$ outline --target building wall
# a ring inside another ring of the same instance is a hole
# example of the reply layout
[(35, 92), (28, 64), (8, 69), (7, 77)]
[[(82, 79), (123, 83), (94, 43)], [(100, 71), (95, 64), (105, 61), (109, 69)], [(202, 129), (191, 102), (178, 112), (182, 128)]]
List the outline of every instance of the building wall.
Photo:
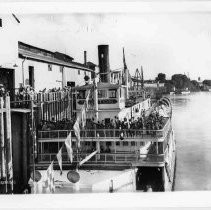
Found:
[(52, 67), (52, 71), (49, 71), (48, 66), (49, 65), (48, 63), (44, 63), (28, 60), (27, 59), (24, 63), (24, 69), (25, 81), (25, 85), (29, 85), (28, 81), (29, 77), (29, 66), (33, 66), (34, 68), (34, 83), (35, 89), (36, 91), (43, 90), (45, 87), (46, 89), (57, 88), (62, 87), (62, 72), (60, 72), (60, 67), (56, 65), (52, 65), (50, 64)]
[[(64, 67), (61, 71), (61, 66), (57, 65), (51, 64), (52, 68), (52, 71), (49, 71), (48, 67), (48, 63), (41, 62), (30, 60), (26, 60), (19, 58), (18, 63), (18, 67), (15, 72), (15, 86), (16, 88), (20, 87), (20, 82), (21, 84), (23, 79), (22, 72), (22, 64), (23, 62), (24, 74), (24, 79), (25, 85), (29, 85), (29, 66), (33, 66), (34, 68), (34, 81), (35, 91), (43, 90), (45, 87), (48, 91), (48, 89), (57, 88), (61, 88), (67, 85), (67, 81), (74, 82), (75, 82), (76, 87), (78, 85), (85, 85), (84, 78), (85, 75), (83, 70), (80, 70), (80, 74), (78, 74), (78, 70), (66, 67)], [(91, 74), (90, 72), (86, 72), (86, 73), (91, 79)]]
[(68, 81), (73, 82), (75, 82), (76, 87), (78, 85), (80, 86), (85, 84), (84, 78), (86, 74), (87, 75), (90, 77), (91, 80), (91, 74), (92, 73), (88, 72), (87, 71), (85, 75), (85, 71), (76, 69), (72, 69), (70, 68), (64, 67), (64, 76), (63, 74), (64, 79), (62, 80), (64, 80), (64, 84), (66, 85)]

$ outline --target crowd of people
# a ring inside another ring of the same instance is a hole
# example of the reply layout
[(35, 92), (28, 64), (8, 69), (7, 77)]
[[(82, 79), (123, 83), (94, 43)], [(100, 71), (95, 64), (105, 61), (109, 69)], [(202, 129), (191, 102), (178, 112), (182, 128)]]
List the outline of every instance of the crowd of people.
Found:
[[(149, 134), (156, 135), (155, 131), (162, 129), (166, 122), (164, 117), (160, 116), (159, 116), (158, 112), (153, 111), (155, 112), (151, 112), (147, 117), (144, 112), (142, 115), (136, 119), (133, 116), (132, 118), (128, 120), (125, 117), (122, 121), (116, 116), (115, 115), (114, 119), (107, 120), (109, 121), (104, 120), (96, 122), (94, 118), (90, 119), (88, 119), (86, 124), (84, 128), (82, 129), (81, 130), (81, 136), (88, 137), (112, 137), (116, 136), (117, 137), (122, 135), (124, 139), (124, 137), (129, 137), (140, 136), (144, 134)], [(73, 130), (73, 128), (75, 121), (74, 119), (69, 120), (65, 119), (64, 120), (55, 122), (54, 118), (50, 121), (46, 122), (44, 121), (39, 125), (38, 130), (46, 131), (61, 130)]]
[(60, 88), (56, 88), (48, 89), (48, 91), (45, 87), (44, 89), (37, 92), (34, 91), (36, 90), (32, 87), (30, 86), (26, 86), (24, 87), (20, 87), (16, 93), (16, 95), (20, 100), (24, 100), (24, 96), (26, 99), (28, 95), (29, 96), (32, 95), (36, 93), (36, 94), (41, 93), (48, 93), (46, 94), (50, 93), (61, 92), (65, 92), (69, 90), (69, 88), (67, 87), (62, 88), (58, 87)]
[(7, 92), (3, 84), (0, 84), (0, 97), (5, 97), (7, 93)]
[[(51, 97), (50, 96), (51, 93), (61, 93), (60, 95), (64, 95), (62, 93), (64, 93), (70, 89), (68, 87), (60, 88), (55, 88), (49, 89), (47, 90), (46, 88), (37, 92), (36, 92), (34, 88), (30, 86), (27, 86), (23, 87), (23, 86), (15, 90), (14, 95), (12, 92), (12, 100), (11, 100), (14, 107), (25, 108), (26, 108), (30, 105), (30, 101), (33, 99), (36, 104), (36, 101), (39, 102), (39, 100), (50, 100)], [(44, 99), (43, 99), (42, 94), (47, 94)], [(1, 85), (0, 88), (0, 96), (2, 91), (1, 90)], [(42, 95), (39, 95), (40, 94)]]

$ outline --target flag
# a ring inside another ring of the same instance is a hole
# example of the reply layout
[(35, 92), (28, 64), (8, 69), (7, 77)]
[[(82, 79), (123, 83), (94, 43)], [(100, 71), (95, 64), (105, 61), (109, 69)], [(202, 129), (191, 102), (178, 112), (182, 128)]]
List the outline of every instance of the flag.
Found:
[(122, 81), (124, 85), (125, 83), (125, 86), (128, 82), (128, 76), (129, 72), (127, 68), (125, 57), (124, 47), (123, 50), (123, 61), (124, 69), (122, 75)]
[(56, 156), (57, 158), (60, 169), (60, 173), (62, 176), (62, 147), (57, 154)]
[(82, 107), (81, 114), (82, 128), (84, 128), (86, 123), (86, 112), (85, 107)]
[(9, 178), (10, 180), (13, 179), (13, 171), (12, 160), (10, 160), (10, 162), (8, 164), (8, 168)]
[(65, 141), (65, 144), (68, 155), (70, 159), (71, 164), (73, 161), (73, 157), (72, 144), (71, 135), (71, 131)]
[(50, 193), (54, 193), (55, 191), (54, 175), (53, 165), (53, 161), (48, 168), (46, 172), (46, 177), (45, 184), (46, 190), (50, 192)]
[(123, 49), (123, 58), (124, 70), (128, 69), (127, 68), (125, 57), (124, 48)]
[(80, 147), (80, 132), (79, 121), (79, 117), (78, 117), (73, 127), (75, 133), (78, 146), (79, 149)]
[(81, 109), (81, 118), (82, 126), (84, 129), (84, 127), (86, 123), (86, 114), (88, 107), (88, 102), (90, 93), (90, 89), (87, 95), (86, 99)]

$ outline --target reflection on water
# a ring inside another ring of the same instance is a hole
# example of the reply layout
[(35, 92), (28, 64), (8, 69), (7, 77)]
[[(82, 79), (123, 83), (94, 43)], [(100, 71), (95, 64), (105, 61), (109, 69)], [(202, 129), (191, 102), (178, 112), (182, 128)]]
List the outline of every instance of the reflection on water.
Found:
[(175, 191), (188, 190), (211, 190), (211, 123), (211, 116), (210, 112), (211, 108), (211, 92), (201, 92), (189, 95), (183, 96), (173, 96), (171, 97), (173, 105), (173, 123), (177, 145), (177, 165), (176, 174)]

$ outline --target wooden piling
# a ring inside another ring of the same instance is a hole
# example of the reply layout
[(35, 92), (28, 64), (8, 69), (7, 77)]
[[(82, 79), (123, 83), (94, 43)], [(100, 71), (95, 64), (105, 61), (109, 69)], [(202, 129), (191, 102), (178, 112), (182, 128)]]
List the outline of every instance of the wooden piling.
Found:
[(0, 135), (1, 147), (1, 151), (0, 149), (1, 153), (1, 179), (4, 179), (6, 176), (5, 158), (5, 148), (4, 133), (4, 113), (3, 108), (4, 110), (4, 104), (3, 97), (0, 97)]
[(13, 168), (12, 151), (12, 141), (11, 124), (11, 118), (10, 101), (10, 97), (8, 96), (6, 96), (6, 149), (7, 169), (8, 169), (7, 171), (9, 184), (11, 187), (11, 192), (13, 192)]

